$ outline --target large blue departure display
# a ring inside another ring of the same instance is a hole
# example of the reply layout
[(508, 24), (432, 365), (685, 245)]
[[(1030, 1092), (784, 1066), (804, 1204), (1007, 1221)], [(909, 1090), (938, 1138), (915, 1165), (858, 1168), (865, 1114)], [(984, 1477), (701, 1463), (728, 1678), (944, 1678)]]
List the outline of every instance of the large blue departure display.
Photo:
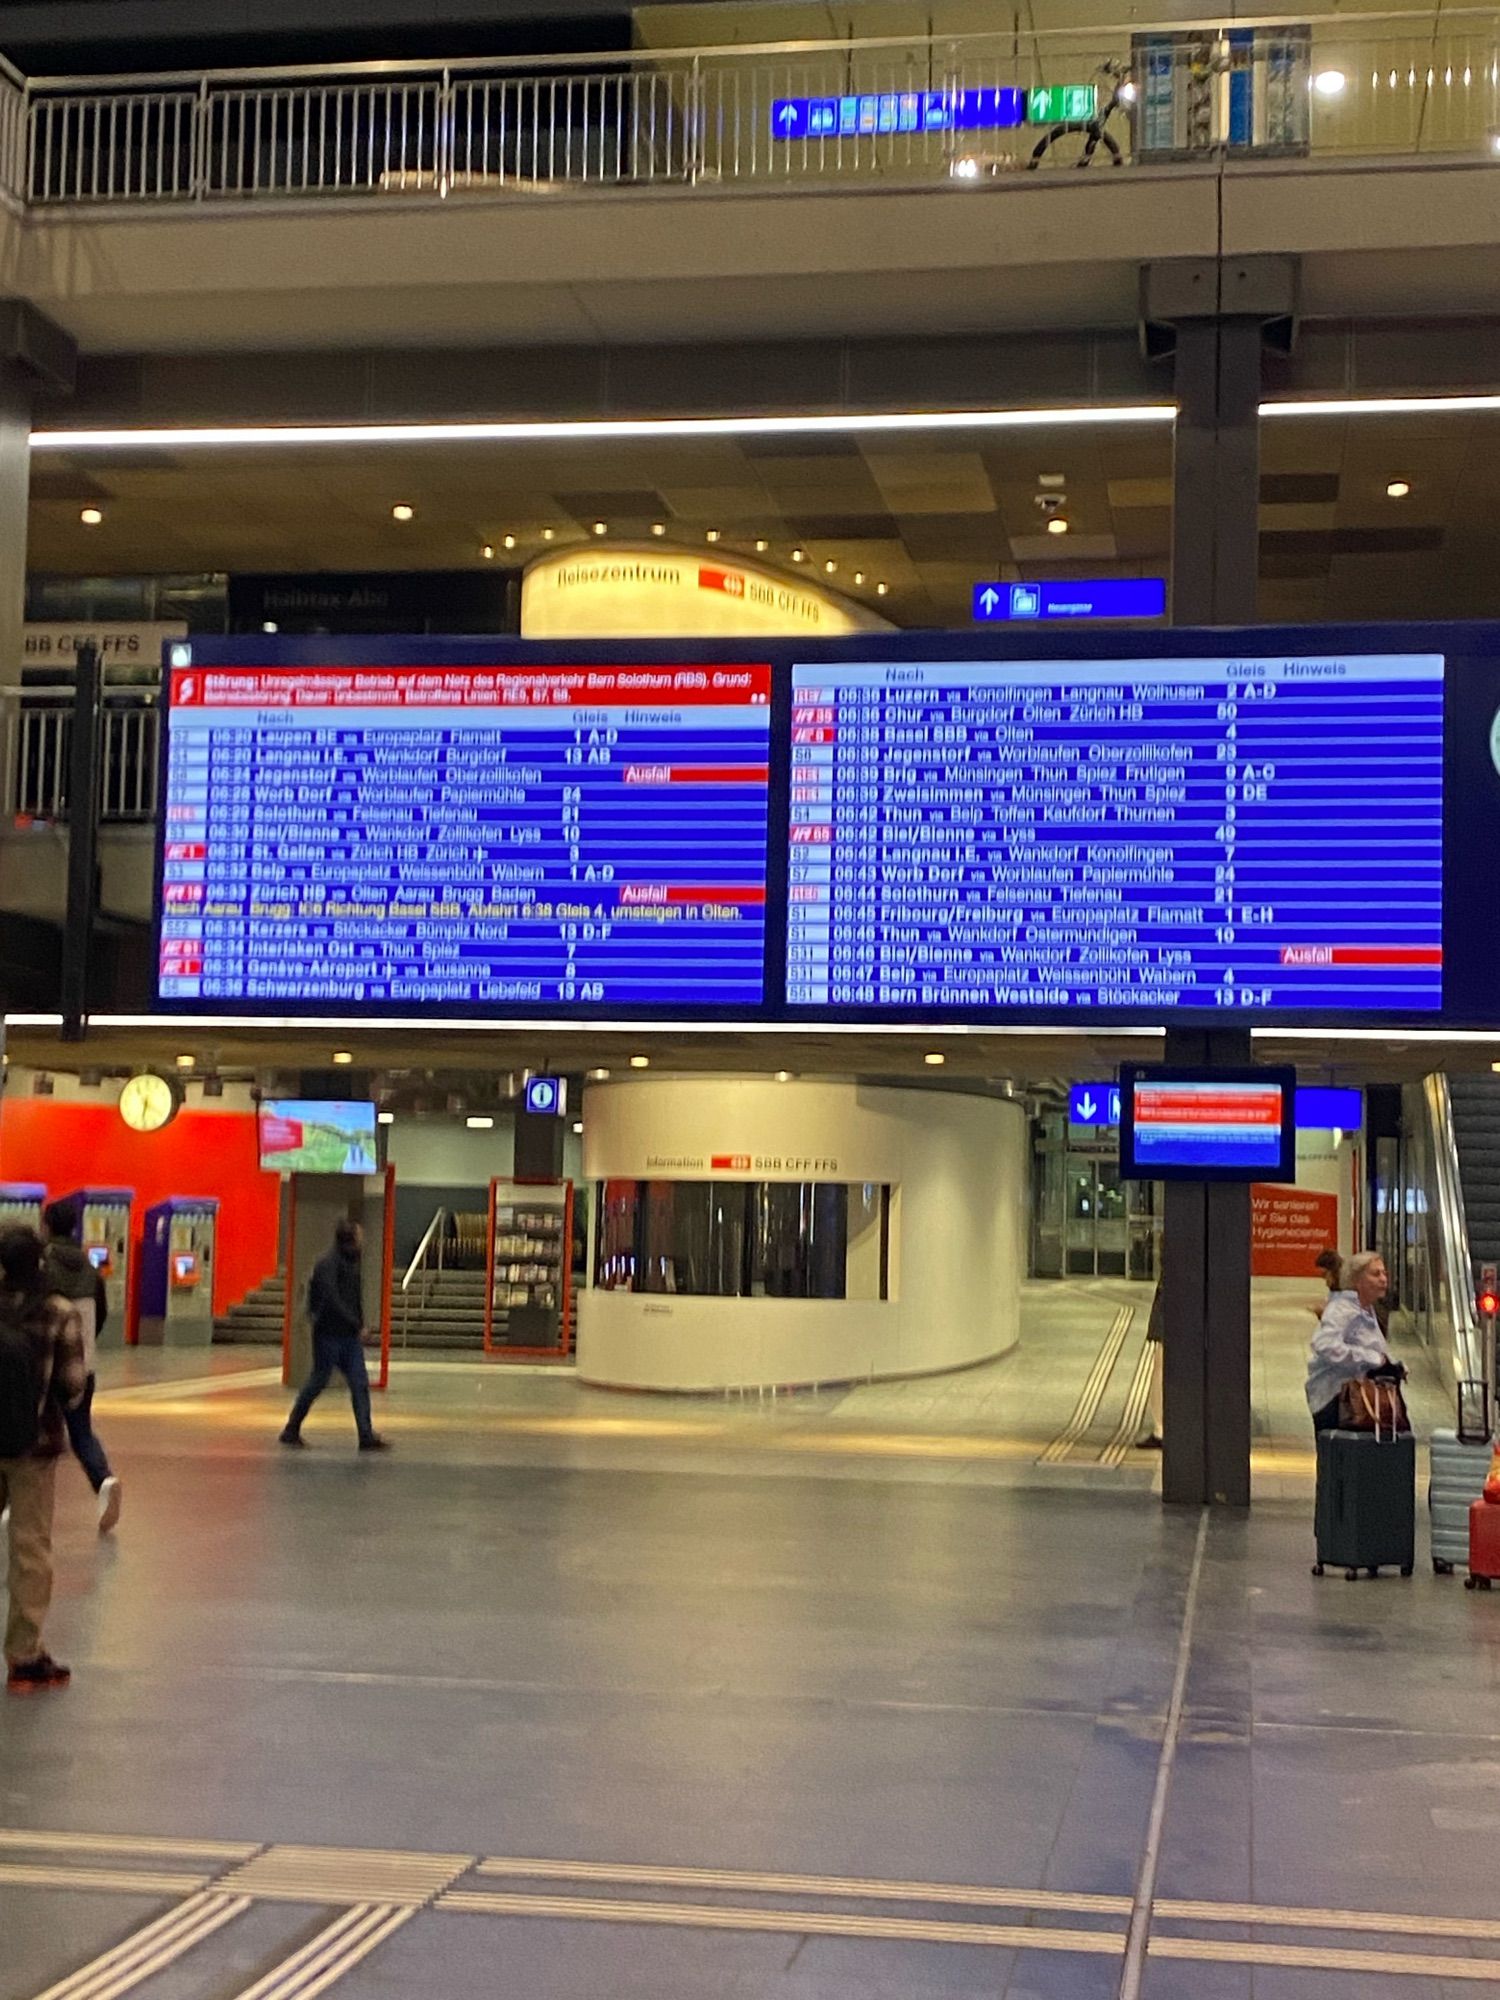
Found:
[(765, 664), (177, 666), (171, 676), (157, 990), (169, 1005), (325, 1012), (341, 1007), (545, 1012), (587, 1009), (759, 1008), (764, 998), (771, 669)]
[(1440, 654), (1311, 654), (1230, 657), (796, 664), (792, 678), (786, 998), (791, 1008), (1077, 1014), (1085, 1011), (1423, 1012), (1442, 1006), (1444, 665)]

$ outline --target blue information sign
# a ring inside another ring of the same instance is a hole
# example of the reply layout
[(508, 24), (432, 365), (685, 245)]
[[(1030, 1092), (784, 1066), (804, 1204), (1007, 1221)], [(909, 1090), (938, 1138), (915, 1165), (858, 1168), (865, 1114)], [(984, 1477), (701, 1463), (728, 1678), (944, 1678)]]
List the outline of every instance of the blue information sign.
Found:
[(1009, 129), (1023, 125), (1027, 116), (1027, 93), (1014, 88), (871, 93), (820, 98), (787, 98), (774, 101), (771, 110), (772, 138), (783, 141), (836, 138), (927, 131), (965, 132)]
[(563, 1116), (566, 1110), (566, 1079), (550, 1076), (532, 1076), (525, 1081), (524, 1106), (527, 1113), (538, 1116)]
[(1153, 619), (1166, 615), (1166, 583), (1161, 578), (1115, 578), (1022, 583), (982, 582), (973, 586), (972, 615), (976, 622)]
[(1083, 1126), (1118, 1126), (1121, 1115), (1121, 1095), (1118, 1085), (1099, 1083), (1086, 1083), (1071, 1086), (1069, 1096), (1069, 1119), (1072, 1124)]

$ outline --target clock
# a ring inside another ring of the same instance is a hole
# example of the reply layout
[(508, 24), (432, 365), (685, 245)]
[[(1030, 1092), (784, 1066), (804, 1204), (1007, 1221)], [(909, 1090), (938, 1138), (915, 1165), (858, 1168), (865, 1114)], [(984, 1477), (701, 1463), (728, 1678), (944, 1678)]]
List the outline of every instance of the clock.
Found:
[(154, 1072), (143, 1071), (129, 1077), (123, 1085), (119, 1100), (120, 1115), (130, 1130), (142, 1133), (152, 1133), (162, 1130), (174, 1119), (182, 1105), (182, 1093), (179, 1085), (173, 1080)]

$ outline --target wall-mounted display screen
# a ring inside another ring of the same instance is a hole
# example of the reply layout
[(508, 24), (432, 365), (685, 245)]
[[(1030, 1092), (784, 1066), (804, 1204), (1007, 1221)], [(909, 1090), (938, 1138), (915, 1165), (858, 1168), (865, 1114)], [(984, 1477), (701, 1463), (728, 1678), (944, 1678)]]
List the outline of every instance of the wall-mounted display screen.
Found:
[(377, 1172), (377, 1114), (374, 1102), (358, 1101), (266, 1100), (259, 1106), (259, 1144), (261, 1168), (267, 1171), (365, 1175)]
[(764, 993), (771, 671), (767, 665), (522, 665), (176, 667), (171, 674), (158, 986), (164, 1002), (233, 1009), (526, 1011), (760, 1007)]
[(793, 1008), (1063, 1013), (1130, 1009), (1166, 1017), (1181, 1009), (1308, 1013), (1439, 1009), (1443, 994), (1443, 658), (1418, 654), (796, 664), (792, 684), (786, 999)]
[(1294, 1103), (1296, 1082), (1294, 1069), (1197, 1070), (1158, 1066), (1128, 1066), (1121, 1071), (1122, 1112), (1119, 1168), (1123, 1179), (1294, 1181), (1296, 1173)]

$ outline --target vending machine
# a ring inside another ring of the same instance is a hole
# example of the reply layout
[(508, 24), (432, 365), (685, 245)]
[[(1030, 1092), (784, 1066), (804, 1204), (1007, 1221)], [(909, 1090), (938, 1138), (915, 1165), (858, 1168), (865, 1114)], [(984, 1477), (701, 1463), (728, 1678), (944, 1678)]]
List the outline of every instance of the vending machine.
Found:
[(21, 1225), (39, 1230), (42, 1209), (47, 1199), (47, 1192), (44, 1184), (26, 1183), (0, 1183), (0, 1227)]
[(127, 1342), (134, 1189), (81, 1189), (62, 1197), (77, 1206), (81, 1217), (78, 1240), (105, 1282), (107, 1321), (99, 1346), (117, 1349)]
[(139, 1297), (139, 1339), (142, 1344), (197, 1347), (211, 1343), (213, 1323), (213, 1277), (218, 1201), (210, 1198), (173, 1197), (147, 1210), (142, 1246)]

